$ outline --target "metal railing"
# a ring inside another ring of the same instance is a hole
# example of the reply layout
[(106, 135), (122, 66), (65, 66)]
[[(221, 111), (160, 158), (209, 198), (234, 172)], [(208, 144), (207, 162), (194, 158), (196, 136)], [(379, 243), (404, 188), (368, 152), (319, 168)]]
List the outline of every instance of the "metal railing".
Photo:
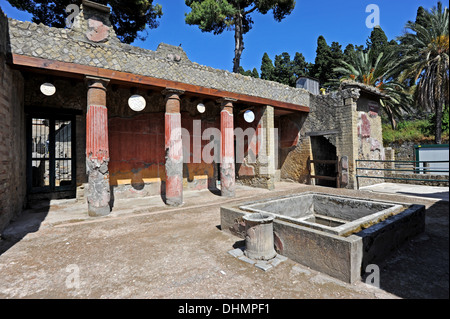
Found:
[[(448, 179), (432, 179), (408, 177), (390, 176), (382, 176), (360, 175), (359, 171), (374, 171), (391, 172), (412, 173), (408, 175), (418, 174), (425, 175), (432, 173), (439, 173), (442, 175), (449, 175), (449, 167), (443, 168), (436, 168), (430, 167), (430, 164), (435, 164), (450, 163), (447, 161), (404, 161), (382, 160), (356, 160), (356, 170), (357, 174), (356, 177), (359, 190), (359, 179), (362, 178), (374, 179), (395, 180), (430, 182), (448, 182)], [(395, 168), (382, 168), (360, 167), (359, 163), (378, 163), (394, 165)]]

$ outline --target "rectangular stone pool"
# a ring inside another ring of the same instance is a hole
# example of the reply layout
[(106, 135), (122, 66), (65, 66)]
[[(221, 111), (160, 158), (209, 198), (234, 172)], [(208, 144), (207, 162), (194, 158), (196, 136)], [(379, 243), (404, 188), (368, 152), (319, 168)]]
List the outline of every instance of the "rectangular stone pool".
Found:
[(415, 236), (425, 231), (425, 206), (388, 202), (367, 199), (308, 192), (298, 194), (249, 202), (243, 202), (221, 207), (221, 229), (243, 239), (246, 237), (244, 216), (257, 213), (271, 214), (275, 216), (273, 223), (275, 249), (279, 254), (289, 258), (294, 261), (346, 282), (353, 283), (359, 280), (368, 265), (380, 262), (406, 242)]
[(308, 193), (299, 195), (261, 201), (256, 203), (243, 205), (239, 207), (241, 210), (254, 213), (259, 212), (271, 213), (281, 220), (283, 220), (319, 230), (342, 236), (348, 236), (397, 214), (403, 210), (402, 205), (342, 197), (338, 197), (324, 194), (314, 194)]

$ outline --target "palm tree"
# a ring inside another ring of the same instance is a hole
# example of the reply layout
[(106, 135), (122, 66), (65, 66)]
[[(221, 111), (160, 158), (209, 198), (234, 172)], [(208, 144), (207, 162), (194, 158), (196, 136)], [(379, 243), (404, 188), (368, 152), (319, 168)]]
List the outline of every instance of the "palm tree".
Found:
[(438, 5), (430, 11), (425, 11), (421, 20), (414, 22), (409, 21), (406, 25), (407, 32), (397, 40), (401, 42), (399, 48), (400, 58), (393, 69), (391, 74), (396, 75), (401, 82), (416, 86), (416, 97), (418, 104), (427, 109), (434, 111), (436, 122), (436, 126), (435, 139), (437, 144), (442, 144), (442, 120), (444, 105), (449, 98), (449, 11), (447, 7), (443, 9), (441, 1)]
[(349, 63), (342, 60), (340, 63), (342, 66), (334, 69), (334, 72), (342, 74), (342, 76), (338, 81), (342, 82), (350, 80), (362, 83), (369, 86), (373, 86), (380, 90), (387, 98), (380, 102), (389, 118), (393, 129), (396, 129), (397, 123), (396, 119), (402, 117), (402, 112), (411, 112), (412, 96), (408, 91), (405, 85), (393, 80), (389, 73), (393, 54), (387, 55), (381, 52), (373, 64), (371, 61), (371, 49), (367, 52), (359, 51)]
[(383, 68), (380, 62), (382, 60), (384, 53), (380, 53), (380, 54), (373, 65), (370, 58), (371, 54), (371, 51), (367, 52), (360, 51), (354, 55), (350, 63), (348, 63), (342, 60), (340, 61), (341, 67), (336, 67), (333, 71), (342, 75), (339, 81), (351, 80), (371, 86), (375, 86), (383, 75)]

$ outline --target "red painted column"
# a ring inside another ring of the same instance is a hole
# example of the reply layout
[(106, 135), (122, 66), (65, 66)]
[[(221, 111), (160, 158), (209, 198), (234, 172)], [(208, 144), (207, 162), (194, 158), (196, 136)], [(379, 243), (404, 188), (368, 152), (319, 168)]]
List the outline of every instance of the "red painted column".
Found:
[(109, 171), (108, 167), (109, 161), (108, 124), (108, 113), (106, 105), (106, 98), (108, 79), (90, 77), (86, 77), (88, 85), (87, 107), (86, 144), (86, 161), (89, 186), (87, 191), (88, 211), (90, 216), (95, 217), (108, 215), (111, 211), (110, 204), (110, 196)]
[(166, 173), (166, 204), (170, 206), (179, 206), (183, 204), (183, 150), (181, 124), (181, 115), (180, 111), (181, 107), (181, 102), (180, 97), (184, 92), (184, 91), (172, 89), (167, 89), (162, 92), (166, 97), (165, 130), (165, 145), (166, 161), (165, 165)]
[(220, 101), (222, 105), (221, 118), (221, 185), (221, 195), (225, 197), (235, 197), (235, 159), (234, 136), (234, 126), (233, 103), (237, 100), (225, 98)]

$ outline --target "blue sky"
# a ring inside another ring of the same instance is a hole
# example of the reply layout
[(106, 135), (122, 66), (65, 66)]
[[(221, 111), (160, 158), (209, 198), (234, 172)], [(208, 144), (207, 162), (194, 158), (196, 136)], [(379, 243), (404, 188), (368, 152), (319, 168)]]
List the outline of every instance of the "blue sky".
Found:
[[(380, 25), (390, 40), (402, 34), (407, 21), (415, 19), (417, 8), (422, 6), (428, 9), (436, 5), (438, 0), (347, 0), (343, 1), (329, 0), (297, 0), (296, 7), (291, 15), (278, 24), (270, 13), (264, 16), (258, 13), (253, 13), (254, 27), (244, 38), (245, 49), (242, 58), (241, 64), (246, 70), (255, 68), (259, 71), (263, 54), (267, 52), (272, 60), (278, 53), (287, 52), (293, 57), (296, 52), (302, 52), (308, 62), (314, 62), (318, 36), (323, 35), (330, 46), (333, 41), (339, 42), (344, 50), (347, 44), (364, 44), (371, 31), (366, 25), (366, 18), (371, 14), (366, 12), (366, 7), (370, 4), (376, 4), (380, 10)], [(159, 28), (148, 31), (148, 36), (145, 42), (137, 40), (133, 45), (152, 50), (156, 50), (159, 43), (163, 42), (174, 45), (182, 45), (191, 60), (200, 64), (231, 71), (234, 54), (234, 32), (226, 31), (220, 35), (215, 35), (201, 32), (198, 27), (185, 24), (184, 17), (191, 10), (185, 5), (184, 0), (153, 0), (162, 5), (164, 14), (160, 21)], [(31, 20), (30, 15), (12, 8), (6, 0), (0, 0), (0, 5), (4, 12), (10, 17), (21, 20)], [(443, 4), (448, 7), (450, 1), (442, 0)]]

